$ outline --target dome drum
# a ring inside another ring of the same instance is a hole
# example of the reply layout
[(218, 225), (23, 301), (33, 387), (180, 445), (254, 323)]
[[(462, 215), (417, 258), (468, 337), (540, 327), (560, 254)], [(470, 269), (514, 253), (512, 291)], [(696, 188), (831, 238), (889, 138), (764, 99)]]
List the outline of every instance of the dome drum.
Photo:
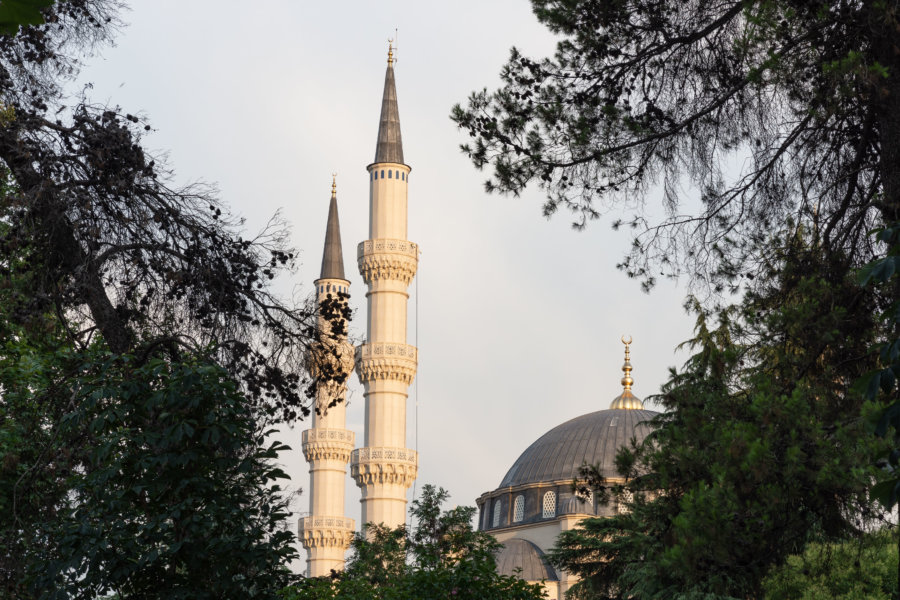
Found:
[[(597, 506), (592, 501), (579, 499), (572, 491), (572, 481), (570, 480), (555, 486), (528, 486), (514, 490), (498, 490), (484, 495), (477, 500), (479, 511), (479, 529), (490, 530), (532, 525), (552, 521), (562, 517), (573, 515), (586, 516), (610, 516), (615, 513), (606, 506)], [(523, 499), (522, 520), (515, 521), (515, 501), (520, 495)], [(548, 491), (555, 495), (552, 512), (545, 511), (545, 498)], [(495, 521), (495, 509), (498, 514)], [(496, 504), (499, 499), (501, 505)]]

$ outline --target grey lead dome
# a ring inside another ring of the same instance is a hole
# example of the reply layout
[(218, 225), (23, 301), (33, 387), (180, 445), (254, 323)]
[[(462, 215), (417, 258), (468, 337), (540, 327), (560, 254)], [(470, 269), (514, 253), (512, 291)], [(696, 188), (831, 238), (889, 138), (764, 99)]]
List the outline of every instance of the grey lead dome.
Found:
[(552, 429), (535, 441), (522, 453), (503, 478), (500, 488), (525, 484), (575, 479), (581, 466), (585, 464), (599, 466), (601, 475), (606, 478), (614, 478), (619, 476), (615, 468), (615, 458), (619, 449), (629, 444), (632, 436), (641, 442), (652, 430), (647, 422), (659, 413), (655, 411), (608, 409), (576, 417)]

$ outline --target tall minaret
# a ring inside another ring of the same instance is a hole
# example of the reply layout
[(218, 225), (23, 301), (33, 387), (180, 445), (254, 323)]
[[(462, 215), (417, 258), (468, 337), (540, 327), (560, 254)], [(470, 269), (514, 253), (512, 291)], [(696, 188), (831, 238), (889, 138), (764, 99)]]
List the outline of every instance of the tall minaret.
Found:
[[(347, 342), (346, 325), (337, 309), (346, 304), (350, 282), (345, 280), (335, 185), (333, 180), (320, 278), (315, 281), (317, 300), (320, 310), (318, 320), (318, 347), (309, 366), (313, 377), (324, 376), (328, 381), (319, 385), (311, 429), (302, 432), (302, 449), (310, 467), (310, 516), (301, 519), (298, 524), (299, 537), (308, 555), (308, 577), (322, 576), (343, 568), (344, 556), (355, 530), (354, 520), (344, 516), (346, 466), (355, 443), (355, 433), (345, 429), (346, 395), (346, 378), (352, 370), (354, 348)], [(344, 382), (333, 381), (335, 375)]]
[(416, 272), (418, 260), (418, 246), (407, 240), (407, 190), (410, 167), (404, 163), (393, 67), (393, 52), (389, 49), (375, 159), (367, 168), (370, 178), (370, 202), (369, 239), (359, 244), (357, 254), (360, 273), (368, 287), (367, 341), (356, 349), (357, 373), (364, 386), (365, 402), (364, 446), (353, 452), (351, 460), (351, 474), (361, 489), (362, 524), (380, 523), (393, 527), (406, 523), (406, 492), (417, 476), (417, 454), (406, 446), (406, 405), (409, 386), (415, 377), (417, 366), (417, 349), (407, 344), (407, 289)]

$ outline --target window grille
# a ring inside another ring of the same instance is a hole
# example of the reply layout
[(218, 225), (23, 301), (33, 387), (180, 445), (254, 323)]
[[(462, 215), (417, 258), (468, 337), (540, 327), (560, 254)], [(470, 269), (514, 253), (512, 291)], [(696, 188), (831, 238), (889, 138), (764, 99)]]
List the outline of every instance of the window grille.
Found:
[(524, 509), (525, 499), (523, 495), (519, 495), (515, 498), (514, 509), (513, 522), (517, 523), (522, 521), (524, 517)]
[(501, 500), (497, 499), (494, 504), (493, 512), (493, 516), (492, 527), (498, 527), (500, 523), (501, 509)]
[(556, 511), (556, 494), (552, 491), (547, 491), (543, 497), (543, 501), (542, 518), (551, 518), (555, 517)]

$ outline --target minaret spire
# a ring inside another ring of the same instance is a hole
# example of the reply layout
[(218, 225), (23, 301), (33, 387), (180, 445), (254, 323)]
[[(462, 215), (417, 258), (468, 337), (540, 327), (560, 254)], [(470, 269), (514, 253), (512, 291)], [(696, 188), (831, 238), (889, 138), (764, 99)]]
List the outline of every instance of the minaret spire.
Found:
[(394, 61), (393, 54), (393, 46), (389, 44), (388, 62), (386, 71), (380, 119), (374, 163), (391, 163), (404, 164), (402, 142), (396, 89), (393, 66)]
[(326, 232), (320, 278), (323, 279), (336, 279), (345, 280), (340, 230), (336, 192), (336, 174), (333, 174), (331, 197), (327, 221)]
[(627, 338), (623, 335), (621, 339), (625, 347), (625, 361), (622, 367), (624, 375), (621, 381), (623, 388), (622, 394), (615, 398), (610, 406), (610, 409), (644, 409), (643, 402), (632, 393), (632, 386), (634, 381), (631, 376), (632, 368), (630, 361), (630, 345), (632, 341), (631, 335)]

